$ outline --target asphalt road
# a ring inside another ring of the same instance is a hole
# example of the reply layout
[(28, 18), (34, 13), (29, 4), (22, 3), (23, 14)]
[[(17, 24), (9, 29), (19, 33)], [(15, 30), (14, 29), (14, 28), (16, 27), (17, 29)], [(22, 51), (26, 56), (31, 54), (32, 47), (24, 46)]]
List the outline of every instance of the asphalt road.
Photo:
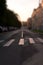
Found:
[(43, 38), (41, 38), (38, 34), (34, 34), (34, 33), (26, 29), (25, 28), (22, 32), (22, 28), (21, 30), (14, 31), (0, 34), (0, 65), (43, 65)]

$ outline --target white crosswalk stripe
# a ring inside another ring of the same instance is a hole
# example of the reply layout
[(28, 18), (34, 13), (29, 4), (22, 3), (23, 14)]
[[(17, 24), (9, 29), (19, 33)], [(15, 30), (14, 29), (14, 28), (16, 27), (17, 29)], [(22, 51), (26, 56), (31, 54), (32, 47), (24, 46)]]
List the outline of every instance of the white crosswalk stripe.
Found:
[(24, 39), (20, 39), (19, 43), (17, 44), (20, 45), (24, 45)]
[[(35, 40), (38, 40), (39, 42), (43, 42), (43, 39), (40, 38), (35, 38), (34, 40), (33, 38), (27, 38), (25, 39), (25, 38), (21, 38), (21, 39), (19, 39), (18, 45), (28, 45), (26, 44), (26, 41), (28, 44), (35, 44), (35, 43), (39, 43), (35, 41)], [(3, 45), (3, 47), (7, 47), (10, 46), (15, 41), (15, 39), (12, 39), (8, 41), (6, 44)], [(5, 40), (0, 41), (1, 42)], [(29, 42), (29, 43), (28, 42)]]
[[(25, 39), (20, 39), (18, 45), (25, 45)], [(27, 39), (28, 42), (28, 39), (29, 39), (29, 43), (31, 44), (35, 43), (34, 39), (33, 38), (29, 38)]]
[(10, 46), (15, 40), (16, 39), (12, 39), (10, 40), (4, 45), (3, 46), (3, 47)]
[(4, 40), (0, 40), (0, 43), (4, 42)]
[(29, 43), (32, 44), (36, 42), (32, 39), (34, 38), (29, 38)]
[(40, 38), (36, 38), (42, 43), (43, 43), (43, 39)]

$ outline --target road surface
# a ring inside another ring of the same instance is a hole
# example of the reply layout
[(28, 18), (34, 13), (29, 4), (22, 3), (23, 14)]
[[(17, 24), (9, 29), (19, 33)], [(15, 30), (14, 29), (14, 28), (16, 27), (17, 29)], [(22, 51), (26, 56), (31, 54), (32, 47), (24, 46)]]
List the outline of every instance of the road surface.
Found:
[(36, 34), (35, 34), (32, 32), (26, 29), (21, 30), (23, 29), (21, 29), (19, 30), (10, 32), (2, 33), (0, 35), (0, 65), (43, 65), (43, 38), (40, 37), (40, 35)]

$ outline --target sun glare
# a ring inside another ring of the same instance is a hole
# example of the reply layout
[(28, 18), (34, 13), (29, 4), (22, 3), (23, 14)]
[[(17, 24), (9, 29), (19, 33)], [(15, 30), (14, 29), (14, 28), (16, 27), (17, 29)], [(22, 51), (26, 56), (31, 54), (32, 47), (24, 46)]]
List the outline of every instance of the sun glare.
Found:
[(21, 22), (22, 21), (26, 21), (27, 19), (27, 18), (31, 17), (32, 13), (34, 8), (37, 8), (39, 4), (39, 0), (7, 0), (7, 8), (8, 8), (13, 11), (17, 13), (20, 17)]

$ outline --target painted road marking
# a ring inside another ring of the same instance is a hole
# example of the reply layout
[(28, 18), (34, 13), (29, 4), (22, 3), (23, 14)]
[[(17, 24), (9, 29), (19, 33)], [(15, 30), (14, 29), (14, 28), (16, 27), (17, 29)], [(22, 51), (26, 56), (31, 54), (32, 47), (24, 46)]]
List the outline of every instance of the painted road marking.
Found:
[(16, 39), (12, 39), (10, 40), (4, 45), (3, 46), (3, 47), (8, 46), (10, 46), (15, 40)]
[(32, 44), (36, 42), (32, 39), (34, 38), (29, 38), (29, 40), (30, 44)]
[(37, 38), (39, 41), (43, 43), (43, 39), (39, 38)]
[(21, 37), (23, 38), (23, 31), (22, 29)]
[(4, 40), (0, 40), (0, 43), (4, 42)]
[(20, 39), (19, 41), (19, 45), (24, 45), (24, 39)]

